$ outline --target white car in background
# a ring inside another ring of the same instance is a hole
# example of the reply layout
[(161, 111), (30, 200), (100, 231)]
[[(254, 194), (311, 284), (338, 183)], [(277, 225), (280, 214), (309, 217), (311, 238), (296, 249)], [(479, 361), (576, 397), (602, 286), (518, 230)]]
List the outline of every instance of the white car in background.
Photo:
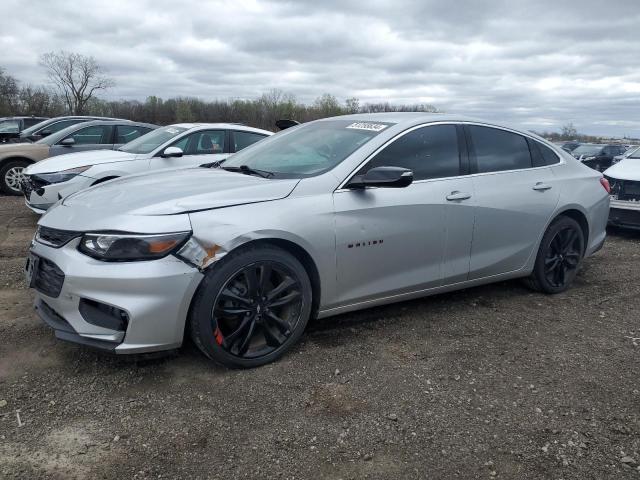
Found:
[(605, 178), (609, 181), (611, 190), (611, 197), (609, 219), (609, 224), (618, 227), (634, 229), (640, 229), (640, 148), (636, 150), (608, 169), (604, 173)]
[(41, 161), (26, 168), (23, 172), (22, 188), (27, 206), (36, 213), (42, 214), (59, 200), (71, 194), (99, 183), (124, 176), (171, 168), (189, 167), (218, 162), (252, 144), (274, 133), (268, 131), (236, 124), (218, 123), (183, 123), (159, 128), (128, 143), (114, 151), (93, 151), (63, 155)]

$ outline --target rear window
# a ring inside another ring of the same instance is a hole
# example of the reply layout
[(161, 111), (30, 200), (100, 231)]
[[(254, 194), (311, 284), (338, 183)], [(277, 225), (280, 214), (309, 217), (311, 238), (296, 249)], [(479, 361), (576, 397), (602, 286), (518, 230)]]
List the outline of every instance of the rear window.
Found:
[(476, 158), (477, 166), (478, 173), (503, 171), (523, 169), (532, 167), (532, 161), (527, 140), (523, 136), (496, 128), (472, 125), (467, 127), (471, 135), (472, 143), (472, 148)]

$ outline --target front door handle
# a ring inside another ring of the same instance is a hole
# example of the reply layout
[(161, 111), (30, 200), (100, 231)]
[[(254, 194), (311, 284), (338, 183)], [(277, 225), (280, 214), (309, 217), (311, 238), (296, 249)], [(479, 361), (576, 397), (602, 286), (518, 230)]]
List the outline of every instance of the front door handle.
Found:
[(537, 191), (544, 191), (548, 190), (552, 188), (552, 186), (544, 183), (542, 182), (537, 182), (532, 188)]
[(472, 197), (470, 193), (468, 193), (457, 191), (453, 191), (448, 195), (446, 196), (446, 200), (451, 201), (466, 200)]

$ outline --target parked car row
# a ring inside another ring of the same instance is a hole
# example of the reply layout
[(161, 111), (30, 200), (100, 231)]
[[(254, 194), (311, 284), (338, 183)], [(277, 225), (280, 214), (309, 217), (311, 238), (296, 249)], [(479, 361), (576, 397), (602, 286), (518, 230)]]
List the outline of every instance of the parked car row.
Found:
[(602, 175), (538, 136), (506, 126), (451, 115), (414, 113), (386, 113), (333, 117), (295, 126), (276, 134), (233, 124), (179, 124), (155, 129), (112, 152), (84, 152), (42, 160), (26, 168), (24, 188), (27, 203), (38, 212), (45, 210), (30, 248), (26, 271), (29, 284), (36, 292), (36, 310), (58, 338), (121, 354), (162, 351), (179, 347), (188, 335), (206, 356), (231, 367), (254, 367), (278, 359), (298, 341), (310, 319), (507, 279), (523, 278), (532, 289), (548, 293), (562, 292), (570, 286), (583, 259), (597, 251), (605, 241), (609, 202), (609, 184)]
[(639, 146), (633, 145), (609, 144), (602, 144), (582, 143), (575, 141), (569, 141), (559, 144), (561, 148), (574, 156), (588, 166), (598, 171), (602, 172), (619, 161), (625, 156), (636, 150)]
[(7, 143), (0, 145), (0, 189), (3, 193), (11, 195), (20, 195), (24, 169), (32, 164), (53, 156), (82, 151), (118, 148), (128, 142), (155, 129), (157, 125), (133, 122), (126, 120), (92, 120), (87, 117), (76, 117), (59, 120), (53, 119), (44, 122), (22, 132), (30, 140), (36, 140), (32, 143), (28, 141), (23, 142)]
[[(220, 124), (177, 124), (159, 128), (124, 145), (108, 144), (104, 148), (118, 147), (115, 151), (89, 152), (62, 156), (31, 164), (22, 172), (22, 189), (28, 207), (37, 213), (43, 213), (60, 199), (85, 188), (113, 179), (137, 173), (146, 173), (155, 170), (196, 166), (220, 161), (232, 154), (272, 134), (268, 131), (239, 125), (218, 123)], [(116, 133), (122, 130), (123, 135), (133, 131), (133, 124), (121, 125), (117, 124)], [(87, 129), (110, 128), (112, 122), (100, 122), (100, 125), (92, 125)], [(72, 140), (74, 135), (62, 130), (65, 137), (61, 142)], [(156, 128), (145, 124), (136, 130)], [(110, 140), (122, 140), (118, 136)], [(46, 143), (48, 139), (40, 141)]]

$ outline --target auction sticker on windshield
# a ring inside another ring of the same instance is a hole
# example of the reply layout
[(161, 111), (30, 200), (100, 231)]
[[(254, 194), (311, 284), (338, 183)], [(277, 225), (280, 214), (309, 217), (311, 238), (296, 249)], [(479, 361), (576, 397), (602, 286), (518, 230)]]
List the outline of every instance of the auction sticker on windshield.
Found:
[(379, 132), (388, 127), (388, 125), (375, 123), (361, 122), (357, 122), (349, 125), (345, 128), (351, 129), (355, 129), (372, 131)]

